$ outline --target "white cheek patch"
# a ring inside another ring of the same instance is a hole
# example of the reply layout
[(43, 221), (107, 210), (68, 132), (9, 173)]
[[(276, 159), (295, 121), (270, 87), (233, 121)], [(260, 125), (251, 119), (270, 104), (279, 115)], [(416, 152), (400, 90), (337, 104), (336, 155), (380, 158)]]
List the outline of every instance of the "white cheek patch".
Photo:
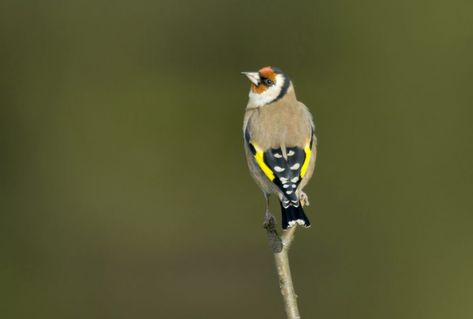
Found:
[(259, 94), (252, 91), (250, 91), (249, 96), (250, 101), (257, 106), (262, 106), (272, 102), (273, 101), (278, 97), (281, 92), (282, 88), (284, 84), (284, 79), (283, 75), (277, 73), (275, 81), (275, 84), (263, 92)]

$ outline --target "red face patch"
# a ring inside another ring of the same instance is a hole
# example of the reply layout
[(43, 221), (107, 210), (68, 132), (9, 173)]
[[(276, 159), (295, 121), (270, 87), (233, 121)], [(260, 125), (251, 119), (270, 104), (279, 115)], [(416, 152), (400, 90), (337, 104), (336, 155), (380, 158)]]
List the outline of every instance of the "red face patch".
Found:
[(259, 70), (260, 77), (261, 76), (265, 78), (272, 79), (270, 80), (275, 81), (276, 75), (272, 68), (271, 69), (270, 65)]
[(261, 83), (257, 86), (254, 84), (251, 85), (251, 88), (252, 92), (259, 94), (260, 94), (267, 90), (267, 86)]
[[(258, 71), (259, 75), (263, 78), (269, 79), (275, 82), (276, 78), (276, 74), (270, 66), (266, 66), (268, 67), (264, 67)], [(254, 93), (260, 94), (266, 91), (268, 88), (264, 83), (260, 83), (260, 84), (256, 86), (257, 85), (252, 84), (251, 88)]]

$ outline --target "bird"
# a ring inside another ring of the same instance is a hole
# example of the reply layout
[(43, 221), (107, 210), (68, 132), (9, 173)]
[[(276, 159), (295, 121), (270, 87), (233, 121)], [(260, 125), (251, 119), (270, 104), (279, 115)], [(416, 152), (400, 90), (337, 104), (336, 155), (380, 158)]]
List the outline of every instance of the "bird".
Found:
[(314, 173), (317, 151), (317, 142), (315, 134), (315, 127), (312, 115), (307, 107), (297, 100), (293, 84), (289, 78), (280, 68), (267, 66), (256, 72), (242, 72), (251, 82), (249, 97), (244, 116), (243, 129), (244, 148), (248, 166), (251, 175), (264, 194), (266, 205), (264, 222), (265, 228), (270, 222), (275, 220), (269, 208), (270, 195), (275, 194), (279, 199), (282, 216), (282, 226), (283, 230), (299, 225), (309, 228), (311, 224), (302, 207), (309, 205), (308, 196), (303, 190)]

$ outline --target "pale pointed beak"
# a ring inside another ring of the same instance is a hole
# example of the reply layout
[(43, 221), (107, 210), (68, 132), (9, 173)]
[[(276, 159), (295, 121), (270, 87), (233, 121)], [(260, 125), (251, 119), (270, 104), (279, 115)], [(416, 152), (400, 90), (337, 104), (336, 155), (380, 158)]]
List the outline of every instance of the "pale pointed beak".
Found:
[(260, 81), (260, 77), (258, 72), (242, 72), (240, 73), (248, 77), (248, 78), (255, 86), (259, 85)]

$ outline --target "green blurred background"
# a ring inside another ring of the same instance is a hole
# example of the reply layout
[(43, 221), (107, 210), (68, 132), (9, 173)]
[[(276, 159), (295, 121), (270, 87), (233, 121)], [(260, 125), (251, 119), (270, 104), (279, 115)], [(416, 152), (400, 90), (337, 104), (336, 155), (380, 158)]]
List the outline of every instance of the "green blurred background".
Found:
[(247, 171), (242, 149), (241, 124), (250, 83), (238, 73), (270, 65), (282, 67), (293, 79), (299, 99), (309, 106), (316, 120), (319, 149), (317, 174), (307, 189), (312, 204), (307, 210), (314, 227), (299, 232), (290, 256), (303, 318), (473, 318), (472, 116), (473, 96), (473, 1), (437, 1), (330, 0), (298, 2), (278, 1), (2, 1), (0, 10), (0, 318), (285, 318), (272, 258), (262, 227), (264, 200)]

